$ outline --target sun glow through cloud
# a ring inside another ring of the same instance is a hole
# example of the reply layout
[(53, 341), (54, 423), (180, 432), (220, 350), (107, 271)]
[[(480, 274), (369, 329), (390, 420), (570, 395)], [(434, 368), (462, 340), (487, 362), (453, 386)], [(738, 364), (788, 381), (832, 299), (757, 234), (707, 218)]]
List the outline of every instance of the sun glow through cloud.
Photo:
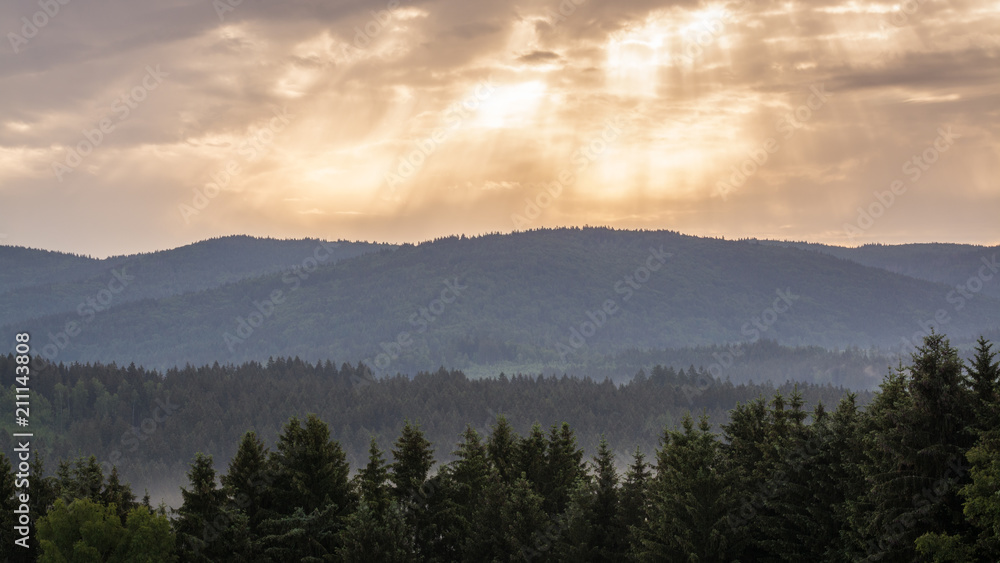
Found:
[[(8, 58), (0, 100), (7, 111), (0, 129), (0, 193), (10, 204), (0, 208), (0, 227), (14, 242), (71, 249), (11, 207), (32, 208), (56, 196), (105, 225), (115, 225), (115, 205), (98, 206), (90, 193), (132, 205), (133, 226), (160, 235), (94, 236), (116, 252), (143, 249), (152, 236), (170, 238), (157, 247), (255, 228), (258, 234), (413, 240), (457, 232), (507, 231), (543, 187), (571, 172), (559, 196), (532, 221), (531, 227), (591, 223), (736, 235), (767, 232), (834, 243), (893, 242), (895, 237), (977, 240), (983, 232), (1000, 239), (991, 210), (1000, 205), (1000, 114), (996, 110), (1000, 7), (994, 0), (903, 3), (856, 0), (762, 3), (748, 1), (673, 3), (585, 1), (563, 15), (556, 4), (498, 2), (474, 5), (448, 0), (390, 9), (385, 2), (333, 5), (292, 0), (288, 6), (244, 2), (221, 22), (181, 10), (167, 18), (138, 2), (123, 8), (98, 0), (92, 10), (31, 40), (31, 52)], [(901, 166), (950, 125), (963, 136), (862, 239), (848, 239), (843, 228), (871, 198), (872, 190), (903, 177)], [(141, 86), (145, 66), (159, 64), (168, 77), (117, 121), (122, 96)], [(110, 114), (115, 129), (59, 178), (52, 170), (89, 142), (84, 134)], [(777, 148), (723, 200), (716, 189), (771, 139)], [(185, 217), (179, 212), (231, 165), (237, 168), (203, 210)], [(944, 193), (965, 210), (966, 221), (945, 225), (935, 220)], [(266, 132), (276, 107), (294, 116), (280, 131)], [(934, 225), (935, 232), (908, 234), (912, 224)], [(817, 106), (812, 88), (828, 91), (830, 98)], [(55, 213), (49, 221), (74, 221), (68, 211)], [(621, 133), (607, 136), (607, 123), (620, 123)], [(108, 28), (117, 18), (130, 24)]]

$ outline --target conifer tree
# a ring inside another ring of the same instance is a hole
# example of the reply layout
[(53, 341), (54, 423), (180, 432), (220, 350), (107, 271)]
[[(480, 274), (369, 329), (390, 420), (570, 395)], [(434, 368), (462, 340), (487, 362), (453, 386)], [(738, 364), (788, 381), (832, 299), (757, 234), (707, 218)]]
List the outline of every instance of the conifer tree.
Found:
[(275, 478), (272, 467), (268, 462), (268, 451), (254, 431), (247, 431), (241, 439), (236, 453), (229, 463), (227, 473), (220, 479), (231, 509), (241, 511), (247, 516), (251, 532), (255, 535), (261, 522), (266, 516), (266, 508), (271, 485)]
[(521, 474), (518, 465), (518, 450), (519, 438), (504, 415), (498, 415), (487, 444), (487, 450), (490, 463), (495, 467), (500, 479), (509, 485)]
[(261, 536), (255, 543), (258, 549), (272, 561), (335, 561), (335, 555), (339, 545), (340, 534), (343, 530), (344, 517), (335, 503), (330, 503), (307, 514), (301, 506), (297, 506), (291, 514), (281, 514), (263, 521), (260, 526)]
[(346, 563), (366, 563), (376, 561), (390, 563), (409, 563), (418, 561), (413, 542), (413, 535), (399, 506), (392, 500), (383, 511), (377, 512), (374, 506), (363, 500), (357, 510), (346, 518), (344, 527), (339, 534), (337, 554), (337, 560)]
[(941, 334), (930, 334), (913, 355), (908, 375), (904, 372), (884, 382), (877, 397), (866, 411), (868, 443), (865, 449), (868, 456), (864, 468), (870, 487), (859, 506), (863, 512), (854, 516), (855, 526), (860, 529), (866, 555), (892, 561), (915, 559), (915, 539), (925, 534), (966, 535), (970, 528), (963, 518), (958, 489), (968, 482), (968, 469), (965, 462), (965, 452), (972, 446), (975, 417), (971, 391), (966, 387), (962, 365), (957, 352)]
[(542, 496), (545, 491), (547, 467), (546, 450), (546, 439), (540, 424), (534, 423), (528, 435), (521, 438), (518, 443), (517, 452), (517, 467), (518, 475), (523, 475), (535, 492)]
[(0, 451), (0, 540), (5, 548), (10, 550), (21, 549), (15, 547), (14, 527), (18, 525), (14, 511), (20, 504), (15, 497), (15, 479), (10, 462), (4, 453)]
[(127, 483), (122, 484), (116, 467), (112, 467), (112, 471), (107, 478), (107, 481), (100, 495), (101, 502), (106, 506), (115, 505), (117, 513), (124, 524), (128, 515), (132, 509), (138, 506), (135, 500), (135, 496)]
[(640, 561), (731, 561), (739, 558), (740, 554), (731, 532), (728, 516), (734, 507), (732, 486), (733, 480), (724, 463), (719, 445), (706, 417), (702, 417), (697, 428), (689, 415), (682, 420), (682, 431), (665, 430), (661, 448), (657, 453), (657, 474), (650, 488), (652, 504), (647, 522), (641, 531), (637, 555)]
[(576, 490), (572, 493), (566, 516), (567, 528), (561, 539), (557, 553), (560, 560), (575, 561), (613, 561), (627, 552), (627, 528), (621, 516), (620, 493), (614, 459), (606, 440), (602, 437), (592, 463), (593, 479), (578, 479)]
[(997, 393), (1000, 389), (1000, 362), (996, 361), (997, 353), (992, 350), (992, 344), (981, 336), (977, 342), (974, 356), (967, 368), (968, 377), (975, 403), (974, 409), (977, 420), (975, 427), (980, 432), (996, 428), (998, 420), (991, 406), (997, 403)]
[(60, 497), (68, 504), (79, 498), (86, 498), (98, 503), (102, 502), (101, 493), (104, 483), (104, 477), (102, 469), (95, 456), (92, 455), (86, 458), (80, 457), (71, 462), (67, 461), (61, 461), (57, 472)]
[(578, 480), (585, 476), (585, 465), (583, 461), (583, 450), (577, 446), (576, 438), (567, 422), (558, 426), (553, 425), (550, 430), (548, 442), (546, 449), (546, 465), (543, 475), (542, 495), (545, 500), (544, 506), (549, 514), (558, 514), (565, 510), (569, 502), (570, 496), (578, 484)]
[(173, 523), (177, 538), (179, 552), (183, 561), (206, 562), (217, 561), (237, 555), (245, 554), (249, 548), (249, 537), (244, 533), (247, 525), (246, 516), (228, 509), (224, 490), (218, 487), (212, 457), (198, 452), (188, 473), (189, 486), (181, 489), (183, 505), (175, 511), (177, 516)]
[(625, 532), (627, 540), (626, 552), (631, 554), (634, 546), (638, 545), (639, 540), (637, 535), (642, 526), (644, 526), (650, 506), (649, 497), (649, 486), (652, 476), (650, 469), (640, 448), (636, 447), (633, 457), (633, 462), (629, 467), (622, 484), (620, 496), (620, 508), (621, 524)]
[(368, 464), (355, 476), (356, 485), (360, 495), (360, 499), (369, 509), (372, 515), (384, 514), (389, 508), (391, 498), (388, 483), (388, 469), (382, 452), (377, 445), (376, 437), (372, 436), (370, 440)]
[(331, 503), (337, 507), (337, 513), (346, 514), (351, 510), (354, 501), (349, 481), (349, 468), (344, 451), (338, 442), (331, 439), (329, 427), (314, 414), (309, 414), (303, 426), (295, 416), (291, 418), (278, 439), (275, 451), (270, 454), (270, 460), (274, 467), (275, 479), (273, 488), (274, 508), (278, 514), (289, 515), (297, 508), (302, 508), (306, 516), (317, 510), (324, 510)]
[(390, 466), (389, 479), (393, 486), (394, 497), (405, 507), (409, 504), (418, 503), (423, 496), (420, 490), (426, 481), (429, 472), (434, 463), (433, 451), (430, 443), (425, 437), (419, 426), (411, 424), (407, 419), (404, 424), (401, 434), (392, 450), (393, 460)]

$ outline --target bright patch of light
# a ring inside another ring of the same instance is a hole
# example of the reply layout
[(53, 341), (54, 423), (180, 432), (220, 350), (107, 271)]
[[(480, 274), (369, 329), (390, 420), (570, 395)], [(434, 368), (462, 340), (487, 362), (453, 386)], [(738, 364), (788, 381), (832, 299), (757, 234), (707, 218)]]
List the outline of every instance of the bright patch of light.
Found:
[(518, 84), (496, 86), (494, 91), (479, 105), (472, 125), (493, 128), (521, 127), (530, 125), (539, 108), (545, 96), (547, 89), (546, 85), (539, 81), (531, 81)]

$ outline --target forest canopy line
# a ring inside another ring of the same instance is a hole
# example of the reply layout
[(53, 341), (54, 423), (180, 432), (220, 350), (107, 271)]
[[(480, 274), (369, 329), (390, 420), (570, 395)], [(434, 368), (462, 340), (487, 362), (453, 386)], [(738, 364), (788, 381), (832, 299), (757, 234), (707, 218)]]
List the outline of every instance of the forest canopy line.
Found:
[[(126, 480), (151, 488), (155, 498), (174, 498), (188, 460), (198, 451), (211, 454), (222, 464), (232, 457), (241, 434), (249, 428), (272, 444), (289, 416), (315, 413), (328, 423), (353, 466), (365, 460), (371, 435), (377, 434), (384, 449), (405, 419), (419, 421), (431, 442), (447, 445), (469, 424), (484, 432), (499, 414), (506, 414), (519, 432), (528, 432), (532, 423), (570, 423), (588, 452), (593, 452), (602, 434), (624, 454), (638, 447), (651, 453), (664, 426), (675, 425), (686, 412), (707, 413), (717, 425), (723, 423), (733, 405), (780, 392), (788, 395), (797, 387), (807, 405), (836, 404), (849, 390), (827, 384), (735, 384), (714, 379), (705, 367), (652, 367), (623, 384), (566, 376), (517, 374), (474, 380), (455, 369), (375, 379), (364, 364), (309, 363), (295, 358), (280, 358), (261, 363), (189, 367), (158, 372), (139, 367), (96, 364), (52, 364), (36, 357), (32, 412), (33, 420), (39, 421), (35, 446), (48, 460), (94, 454), (107, 472), (115, 465)], [(0, 356), (0, 379), (13, 382), (15, 366), (12, 356)], [(11, 446), (12, 421), (0, 419), (0, 448)], [(14, 400), (14, 387), (0, 388), (0, 400)], [(871, 392), (861, 392), (858, 402), (867, 403)], [(441, 451), (438, 458), (447, 459), (451, 452)], [(773, 379), (763, 372), (757, 380)]]
[[(201, 451), (191, 455), (180, 506), (174, 511), (139, 500), (115, 469), (105, 473), (95, 456), (62, 461), (55, 475), (38, 480), (30, 509), (38, 522), (34, 552), (41, 560), (150, 561), (683, 561), (988, 561), (1000, 550), (1000, 369), (991, 343), (980, 338), (974, 357), (965, 363), (943, 335), (929, 335), (908, 364), (889, 372), (865, 409), (852, 393), (808, 408), (799, 390), (739, 401), (717, 433), (707, 415), (684, 415), (657, 428), (655, 451), (621, 455), (603, 434), (591, 456), (584, 453), (577, 429), (565, 421), (518, 430), (526, 421), (499, 414), (482, 433), (471, 424), (442, 442), (429, 440), (423, 424), (407, 420), (393, 443), (384, 448), (370, 435), (365, 462), (351, 464), (332, 423), (317, 414), (287, 418), (273, 442), (251, 429), (234, 440), (236, 454), (225, 464)], [(468, 382), (457, 371), (422, 375), (443, 390), (486, 393), (485, 381)], [(571, 379), (536, 380), (515, 378), (538, 391), (552, 387), (573, 395), (591, 386), (615, 388), (610, 384)], [(677, 391), (686, 380), (679, 373), (662, 370), (635, 383), (647, 394), (660, 387)], [(9, 460), (0, 457), (0, 497), (8, 505), (14, 489)], [(356, 386), (361, 394), (408, 385), (403, 377)], [(106, 367), (73, 367), (66, 371), (90, 369), (96, 378), (119, 375)], [(592, 412), (604, 427), (613, 428), (616, 415)], [(288, 373), (311, 370), (307, 363), (282, 362)], [(565, 419), (578, 411), (570, 400), (557, 405)], [(130, 384), (152, 383), (149, 372), (136, 371)], [(3, 506), (5, 519), (14, 506)]]

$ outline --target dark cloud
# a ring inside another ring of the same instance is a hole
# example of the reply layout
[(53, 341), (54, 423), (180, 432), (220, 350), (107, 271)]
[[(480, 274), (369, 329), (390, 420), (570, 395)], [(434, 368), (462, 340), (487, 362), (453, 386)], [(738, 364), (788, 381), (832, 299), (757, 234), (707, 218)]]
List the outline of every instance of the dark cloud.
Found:
[(559, 54), (551, 51), (540, 51), (536, 50), (521, 56), (517, 60), (521, 62), (532, 63), (539, 63), (557, 60), (561, 58)]

